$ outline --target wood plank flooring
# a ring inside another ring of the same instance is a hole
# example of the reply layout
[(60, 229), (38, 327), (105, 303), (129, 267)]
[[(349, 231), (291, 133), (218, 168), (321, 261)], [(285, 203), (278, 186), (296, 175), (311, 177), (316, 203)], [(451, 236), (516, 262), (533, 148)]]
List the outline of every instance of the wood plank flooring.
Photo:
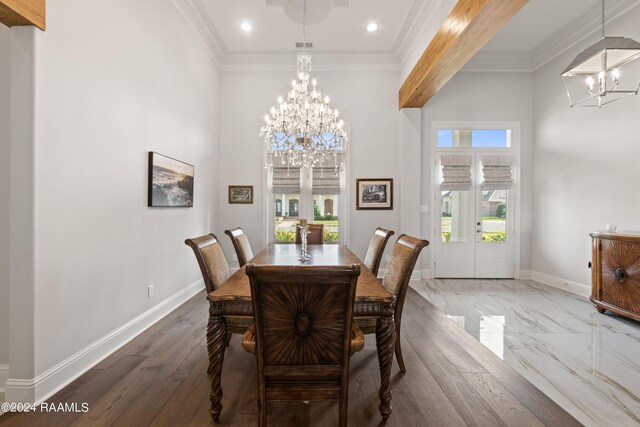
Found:
[[(394, 360), (392, 375), (393, 412), (387, 426), (567, 426), (580, 425), (577, 421), (471, 336), (410, 288), (404, 308), (402, 344), (407, 373), (402, 376)], [(213, 426), (208, 411), (209, 378), (206, 374), (207, 362), (205, 336), (208, 307), (202, 292), (52, 397), (48, 402), (89, 403), (88, 413), (11, 413), (0, 416), (0, 425), (37, 427), (68, 426)], [(223, 410), (219, 426), (257, 426), (256, 371), (254, 356), (242, 351), (240, 336), (234, 335), (225, 355), (223, 378)], [(354, 355), (351, 365), (349, 415), (352, 426), (374, 426), (382, 424), (378, 406), (379, 371), (373, 335), (367, 335), (364, 350)], [(269, 405), (268, 420), (270, 426), (336, 426), (338, 421), (337, 403), (323, 402), (283, 402)]]

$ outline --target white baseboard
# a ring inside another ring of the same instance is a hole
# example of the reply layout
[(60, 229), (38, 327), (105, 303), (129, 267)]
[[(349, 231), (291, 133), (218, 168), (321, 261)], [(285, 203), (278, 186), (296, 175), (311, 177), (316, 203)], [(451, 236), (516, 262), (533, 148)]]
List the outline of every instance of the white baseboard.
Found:
[(543, 273), (535, 271), (530, 271), (530, 279), (538, 282), (570, 292), (579, 295), (587, 297), (591, 295), (591, 286), (575, 282), (565, 279)]
[(530, 270), (520, 270), (519, 273), (519, 277), (517, 277), (518, 279), (523, 280), (530, 280), (532, 276), (532, 271)]
[(41, 403), (66, 386), (88, 370), (120, 348), (188, 300), (204, 288), (204, 280), (200, 279), (155, 306), (132, 320), (32, 379), (8, 379), (5, 388), (5, 398), (7, 402), (20, 402)]
[(434, 277), (433, 271), (430, 269), (425, 269), (421, 270), (421, 278), (424, 279), (433, 279)]
[[(8, 378), (9, 369), (9, 365), (7, 364), (0, 364), (0, 394), (4, 395), (5, 389), (5, 384)], [(0, 399), (0, 403), (2, 401), (1, 397)]]

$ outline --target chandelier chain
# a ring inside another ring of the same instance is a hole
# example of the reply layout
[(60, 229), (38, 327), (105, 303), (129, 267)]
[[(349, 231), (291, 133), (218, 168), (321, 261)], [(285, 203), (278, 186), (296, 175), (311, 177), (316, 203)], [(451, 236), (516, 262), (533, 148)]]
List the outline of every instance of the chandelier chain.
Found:
[[(342, 154), (346, 151), (348, 136), (338, 110), (331, 106), (328, 96), (323, 97), (316, 80), (311, 78), (311, 53), (304, 49), (297, 54), (297, 79), (292, 80), (290, 89), (285, 97), (279, 97), (277, 102), (265, 116), (265, 122), (260, 131), (265, 146), (264, 163), (265, 168), (274, 168), (274, 163), (279, 166), (308, 168), (333, 166), (335, 174), (344, 169)], [(303, 45), (306, 49), (306, 28), (307, 0), (303, 2)]]
[(307, 0), (304, 0), (303, 11), (303, 48), (306, 48), (306, 24), (307, 4)]
[[(602, 38), (605, 38), (605, 0), (602, 0)], [(306, 2), (306, 0), (305, 0), (305, 4)]]

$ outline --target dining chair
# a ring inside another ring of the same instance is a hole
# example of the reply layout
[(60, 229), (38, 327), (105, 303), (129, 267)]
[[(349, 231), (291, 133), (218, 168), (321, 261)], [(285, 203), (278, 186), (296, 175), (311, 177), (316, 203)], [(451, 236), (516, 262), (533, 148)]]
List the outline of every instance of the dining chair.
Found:
[(375, 231), (370, 241), (364, 260), (364, 265), (377, 277), (380, 264), (386, 246), (389, 239), (394, 233), (394, 231), (388, 230), (378, 227)]
[[(307, 244), (323, 244), (324, 240), (324, 224), (308, 224), (309, 229), (309, 233), (307, 237)], [(296, 227), (296, 233), (295, 244), (301, 244), (300, 228)]]
[(207, 293), (212, 292), (225, 282), (231, 275), (229, 267), (220, 243), (216, 236), (213, 233), (202, 236), (185, 240), (185, 244), (189, 246), (193, 249), (203, 277)]
[[(422, 249), (430, 244), (427, 240), (415, 238), (402, 233), (398, 238), (394, 245), (390, 260), (386, 267), (382, 282), (383, 287), (391, 294), (396, 297), (396, 302), (394, 316), (396, 336), (395, 351), (396, 359), (402, 373), (406, 373), (406, 369), (403, 359), (401, 349), (401, 338), (400, 333), (403, 308), (404, 302), (408, 287), (409, 282), (416, 263)], [(364, 334), (370, 334), (375, 333), (376, 325), (375, 320), (370, 320), (364, 319), (357, 322)]]
[(253, 255), (249, 241), (247, 237), (242, 228), (238, 227), (230, 230), (225, 230), (225, 234), (229, 236), (231, 240), (233, 245), (238, 259), (239, 267), (243, 267), (247, 262), (253, 258)]
[(348, 404), (349, 362), (352, 354), (362, 349), (364, 345), (364, 334), (353, 321), (353, 310), (357, 280), (360, 273), (360, 266), (274, 266), (247, 264), (246, 271), (250, 281), (254, 320), (243, 336), (243, 349), (256, 355), (258, 371), (258, 396), (259, 426), (267, 426), (266, 406), (268, 401), (330, 400), (339, 402), (339, 426), (344, 427), (348, 426)]
[[(185, 244), (191, 247), (193, 250), (200, 268), (206, 288), (206, 292), (210, 293), (222, 285), (231, 275), (229, 267), (220, 243), (215, 235), (213, 233), (185, 240)], [(228, 346), (232, 333), (240, 332), (229, 327), (225, 339)], [(207, 372), (211, 372), (211, 367), (210, 365)]]

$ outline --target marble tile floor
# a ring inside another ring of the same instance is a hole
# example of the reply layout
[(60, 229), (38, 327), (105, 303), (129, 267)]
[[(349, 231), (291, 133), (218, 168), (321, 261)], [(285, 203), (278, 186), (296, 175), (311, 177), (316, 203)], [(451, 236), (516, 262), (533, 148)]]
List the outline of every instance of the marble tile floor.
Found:
[(410, 283), (414, 289), (573, 416), (587, 426), (640, 426), (640, 323), (609, 313), (599, 314), (586, 298), (529, 280), (434, 279)]

